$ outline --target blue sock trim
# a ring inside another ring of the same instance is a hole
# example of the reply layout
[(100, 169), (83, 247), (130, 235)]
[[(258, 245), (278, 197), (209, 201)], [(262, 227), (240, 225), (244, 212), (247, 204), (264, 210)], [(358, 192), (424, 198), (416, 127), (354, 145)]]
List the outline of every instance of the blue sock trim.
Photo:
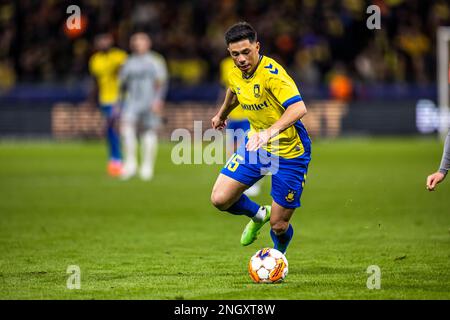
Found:
[(271, 228), (270, 233), (273, 243), (274, 241), (274, 248), (282, 252), (283, 253), (285, 253), (288, 246), (293, 236), (293, 228), (291, 224), (289, 224), (289, 226), (285, 233), (278, 235), (275, 234)]
[(258, 211), (260, 207), (259, 205), (251, 200), (244, 194), (243, 193), (237, 202), (236, 202), (228, 209), (226, 211), (236, 215), (245, 215), (249, 217), (254, 217)]

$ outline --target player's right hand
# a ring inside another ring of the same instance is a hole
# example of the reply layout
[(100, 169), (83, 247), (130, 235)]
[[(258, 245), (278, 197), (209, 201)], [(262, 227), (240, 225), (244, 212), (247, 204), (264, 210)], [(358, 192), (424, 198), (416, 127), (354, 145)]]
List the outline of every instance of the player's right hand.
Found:
[(443, 173), (439, 172), (435, 172), (427, 177), (427, 182), (426, 186), (429, 191), (434, 191), (435, 188), (437, 184), (444, 180), (445, 176)]
[(163, 115), (164, 102), (162, 100), (158, 99), (156, 100), (155, 100), (151, 107), (151, 111), (155, 113), (156, 115), (161, 116)]
[(221, 130), (225, 128), (227, 124), (226, 120), (221, 118), (219, 115), (215, 115), (211, 120), (211, 124), (213, 129)]

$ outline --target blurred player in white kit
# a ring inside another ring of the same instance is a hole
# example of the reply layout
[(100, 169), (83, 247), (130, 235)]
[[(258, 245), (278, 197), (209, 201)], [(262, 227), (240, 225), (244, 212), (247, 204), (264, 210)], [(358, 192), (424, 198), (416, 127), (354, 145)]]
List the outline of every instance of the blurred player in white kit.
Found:
[(168, 84), (168, 74), (165, 59), (159, 54), (151, 50), (152, 43), (150, 38), (145, 32), (135, 32), (130, 39), (130, 46), (132, 53), (123, 66), (120, 73), (120, 78), (122, 98), (121, 131), (123, 141), (124, 163), (121, 178), (125, 180), (134, 176), (138, 171), (137, 151), (138, 143), (138, 128), (142, 129), (140, 134), (141, 150), (141, 164), (139, 170), (140, 177), (144, 180), (151, 180), (153, 176), (158, 142), (156, 130), (161, 122), (161, 117)]

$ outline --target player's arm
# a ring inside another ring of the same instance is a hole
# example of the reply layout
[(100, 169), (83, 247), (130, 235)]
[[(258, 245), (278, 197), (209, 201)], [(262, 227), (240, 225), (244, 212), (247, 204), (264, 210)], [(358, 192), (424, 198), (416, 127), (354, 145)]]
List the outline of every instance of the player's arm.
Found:
[(87, 99), (89, 103), (89, 106), (95, 107), (98, 104), (99, 88), (97, 80), (95, 77), (91, 77), (90, 81), (89, 82), (89, 87), (88, 92)]
[(114, 111), (116, 116), (119, 116), (124, 106), (126, 96), (127, 96), (129, 88), (129, 64), (126, 62), (120, 66), (119, 71), (118, 78), (119, 84), (117, 99), (116, 105), (115, 103), (114, 107)]
[(126, 63), (120, 67), (118, 76), (119, 86), (117, 106), (120, 110), (123, 106), (123, 104), (128, 88), (128, 68)]
[(271, 138), (276, 136), (294, 124), (304, 116), (307, 112), (306, 107), (303, 101), (298, 101), (289, 106), (280, 118), (272, 126), (267, 129), (257, 133), (252, 136), (249, 140), (246, 146), (247, 150), (251, 151), (255, 151), (268, 142)]
[(224, 101), (218, 112), (212, 119), (212, 127), (219, 130), (223, 129), (226, 125), (226, 120), (230, 112), (239, 105), (239, 102), (235, 93), (229, 88), (228, 88), (225, 95)]
[(90, 106), (97, 106), (98, 102), (99, 91), (99, 87), (97, 79), (97, 75), (98, 73), (94, 57), (91, 57), (88, 64), (89, 72), (91, 75), (91, 79), (89, 87), (88, 96), (87, 98)]
[(151, 108), (154, 113), (161, 115), (164, 107), (165, 96), (165, 92), (167, 92), (167, 84), (163, 82), (159, 81), (156, 81), (154, 85), (155, 90), (155, 94), (156, 96)]
[(450, 170), (450, 130), (446, 138), (445, 143), (444, 150), (441, 162), (440, 167), (438, 171), (432, 174), (427, 177), (427, 189), (430, 191), (434, 191), (435, 188), (437, 184), (444, 180), (447, 174), (448, 170)]
[(117, 101), (114, 106), (114, 112), (118, 115), (123, 106), (123, 102), (125, 98), (126, 93), (128, 89), (127, 85), (128, 77), (128, 70), (127, 65), (128, 55), (125, 51), (121, 50), (116, 50), (114, 55), (115, 61), (117, 67), (118, 87), (118, 97)]
[(446, 138), (443, 155), (439, 171), (445, 175), (447, 174), (448, 170), (450, 170), (450, 130)]
[(275, 136), (282, 132), (294, 124), (299, 120), (303, 118), (304, 115), (306, 115), (307, 111), (306, 107), (303, 101), (299, 101), (289, 106), (287, 110), (283, 114), (280, 119), (273, 124), (267, 131), (270, 138)]
[(168, 75), (167, 66), (165, 61), (163, 57), (160, 57), (156, 66), (156, 72), (157, 76), (154, 85), (155, 95), (155, 99), (152, 106), (152, 111), (157, 114), (161, 115), (164, 107), (165, 99), (167, 94), (168, 88)]

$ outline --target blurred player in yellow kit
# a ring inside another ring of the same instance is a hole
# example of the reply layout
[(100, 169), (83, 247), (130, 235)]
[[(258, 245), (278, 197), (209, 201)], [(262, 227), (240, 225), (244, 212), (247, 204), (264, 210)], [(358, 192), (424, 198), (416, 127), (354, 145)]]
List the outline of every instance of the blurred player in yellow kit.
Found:
[(118, 117), (119, 109), (117, 105), (119, 97), (119, 81), (118, 77), (120, 69), (127, 58), (127, 53), (119, 48), (113, 47), (113, 38), (111, 34), (107, 33), (103, 33), (98, 35), (95, 39), (95, 46), (98, 51), (90, 58), (89, 65), (89, 69), (96, 81), (98, 92), (98, 101), (102, 112), (106, 118), (107, 122), (107, 139), (109, 151), (108, 174), (115, 177), (120, 175), (122, 171), (122, 157), (120, 147), (120, 141), (118, 129), (116, 126), (116, 118)]
[[(239, 145), (243, 142), (247, 133), (250, 129), (250, 124), (244, 112), (243, 108), (239, 105), (231, 111), (228, 116), (226, 133), (227, 133), (226, 139), (227, 147), (227, 151), (232, 151), (233, 154)], [(228, 79), (228, 75), (235, 66), (233, 59), (229, 56), (228, 56), (222, 60), (220, 64), (220, 81), (225, 90), (230, 86)], [(249, 196), (257, 196), (260, 192), (262, 180), (261, 179), (244, 192)], [(228, 159), (232, 154), (227, 154)]]

